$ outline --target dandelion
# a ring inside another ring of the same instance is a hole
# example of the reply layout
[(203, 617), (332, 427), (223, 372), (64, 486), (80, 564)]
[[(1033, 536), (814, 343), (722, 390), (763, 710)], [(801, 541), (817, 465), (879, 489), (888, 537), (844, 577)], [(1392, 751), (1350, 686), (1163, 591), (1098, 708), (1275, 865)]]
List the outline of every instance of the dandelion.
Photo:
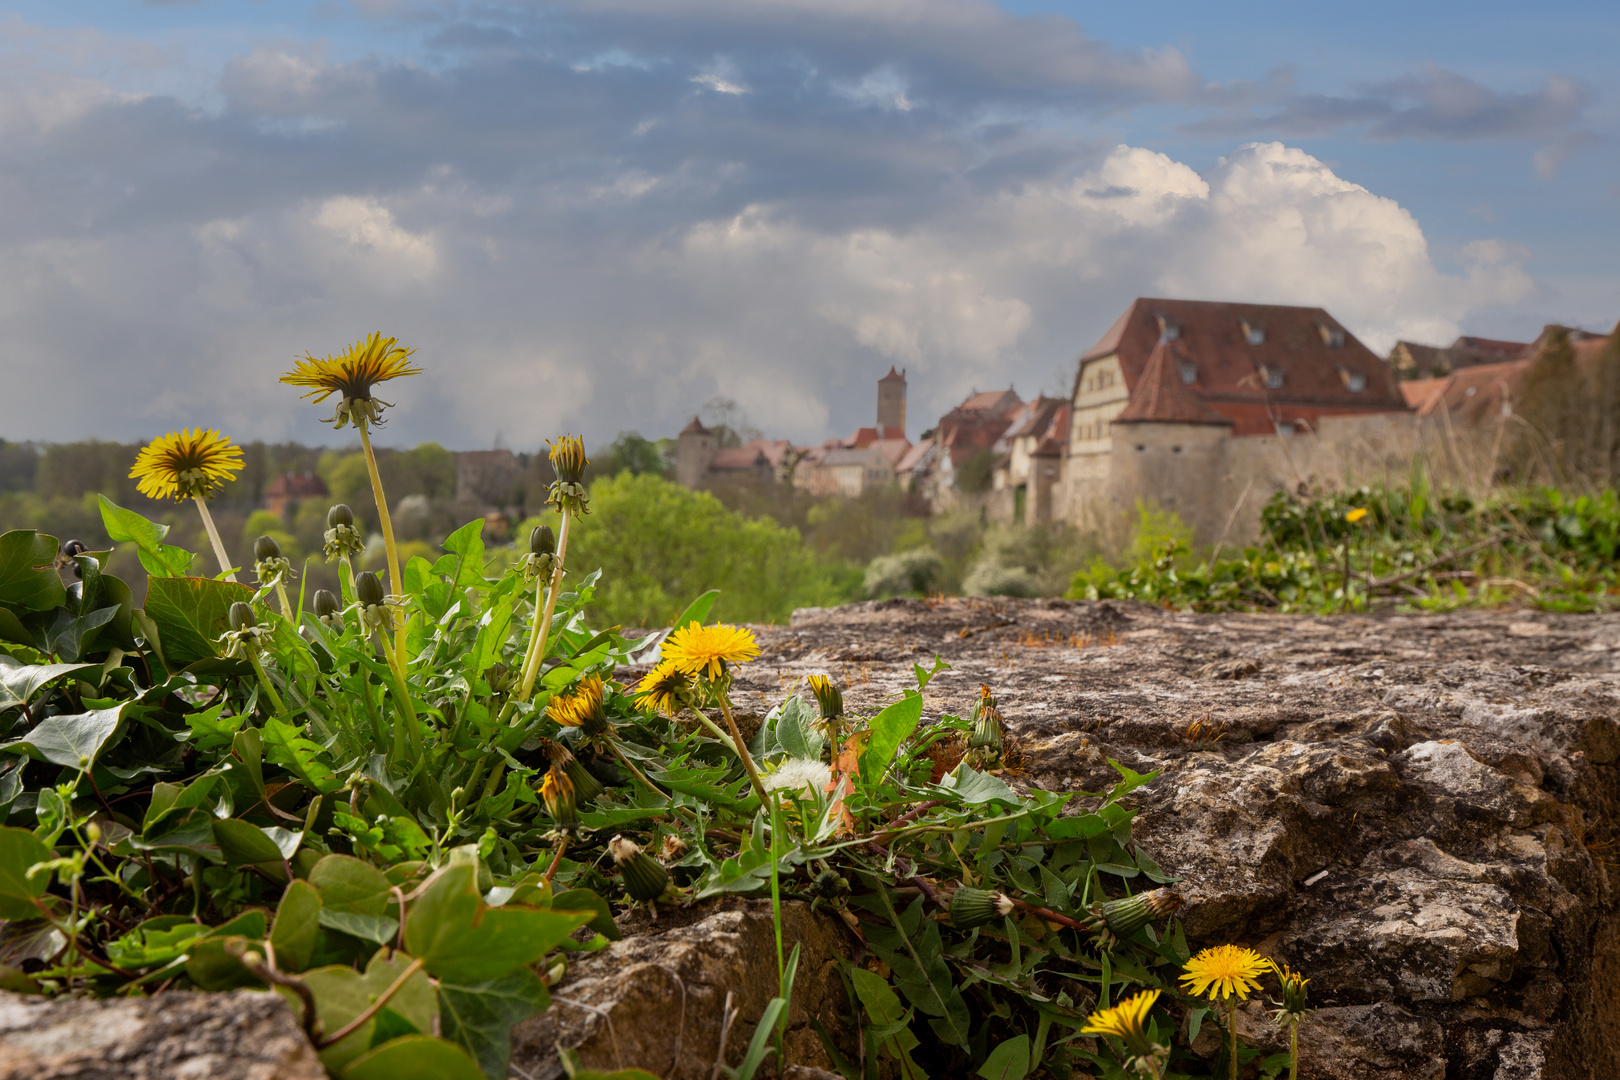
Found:
[(769, 792), (784, 791), (791, 795), (802, 796), (807, 790), (813, 798), (828, 789), (832, 779), (830, 766), (820, 761), (803, 758), (788, 758), (763, 778), (764, 787)]
[(1180, 979), (1188, 993), (1225, 1003), (1231, 1046), (1231, 1077), (1237, 1077), (1237, 1037), (1235, 1020), (1236, 1006), (1239, 999), (1245, 999), (1250, 991), (1260, 989), (1259, 977), (1267, 970), (1267, 960), (1250, 948), (1227, 944), (1204, 949), (1187, 961)]
[(693, 675), (703, 674), (712, 682), (725, 676), (728, 664), (744, 662), (758, 657), (760, 650), (750, 630), (728, 625), (704, 626), (695, 622), (674, 631), (662, 646), (661, 657), (673, 662), (678, 669)]
[(561, 769), (573, 786), (577, 802), (590, 802), (605, 790), (604, 786), (572, 753), (567, 747), (556, 741), (542, 737), (538, 739), (539, 749), (551, 767)]
[[(400, 346), (396, 338), (382, 336), (378, 331), (336, 355), (318, 359), (311, 353), (295, 363), (294, 370), (283, 374), (280, 381), (293, 386), (310, 388), (303, 396), (322, 403), (333, 394), (341, 395), (333, 417), (327, 420), (340, 429), (352, 421), (358, 431), (369, 472), (387, 554), (389, 580), (396, 592), (404, 593), (396, 543), (368, 429), (382, 422), (382, 408), (392, 406), (372, 398), (372, 387), (380, 382), (421, 372), (407, 361), (414, 351)], [(390, 662), (397, 683), (403, 688), (406, 659), (406, 620), (399, 620)], [(415, 729), (414, 707), (403, 689), (401, 693), (413, 733)]]
[(652, 905), (670, 892), (671, 881), (668, 870), (647, 854), (633, 841), (616, 834), (609, 842), (608, 849), (620, 873), (631, 901)]
[(661, 659), (673, 663), (676, 669), (700, 678), (720, 708), (727, 725), (734, 748), (762, 805), (767, 803), (767, 792), (735, 720), (727, 692), (730, 680), (727, 664), (749, 661), (759, 655), (760, 649), (749, 630), (729, 625), (706, 627), (695, 621), (672, 632), (661, 648)]
[(549, 459), (556, 477), (549, 490), (549, 500), (561, 513), (578, 515), (589, 512), (586, 492), (582, 482), (584, 469), (588, 463), (581, 438), (577, 436), (563, 435), (549, 448)]
[(198, 428), (168, 433), (154, 440), (140, 451), (129, 475), (137, 480), (137, 491), (153, 500), (171, 498), (180, 501), (189, 498), (195, 502), (222, 571), (229, 581), (236, 580), (219, 534), (206, 503), (222, 486), (233, 480), (244, 464), (242, 450), (216, 431)]
[(694, 689), (694, 680), (692, 676), (681, 670), (671, 660), (662, 660), (637, 685), (635, 694), (644, 708), (651, 712), (673, 718), (688, 702)]
[(228, 621), (230, 629), (221, 635), (220, 642), (227, 646), (226, 653), (227, 658), (244, 658), (250, 662), (267, 696), (274, 706), (277, 714), (285, 713), (286, 709), (263, 665), (260, 653), (270, 632), (267, 628), (259, 626), (256, 616), (251, 606), (244, 602), (238, 601), (232, 603), (228, 611)]
[(604, 683), (600, 676), (593, 674), (581, 680), (576, 689), (569, 693), (554, 696), (547, 709), (547, 715), (554, 721), (563, 726), (580, 728), (588, 738), (596, 738), (606, 733), (610, 726), (604, 710)]
[(313, 606), (317, 619), (324, 625), (336, 632), (341, 632), (343, 628), (341, 606), (337, 596), (328, 590), (320, 589), (313, 594)]
[(1307, 985), (1310, 980), (1287, 966), (1268, 959), (1267, 964), (1280, 981), (1280, 998), (1274, 1001), (1273, 1021), (1280, 1026), (1287, 1025), (1290, 1029), (1290, 1065), (1289, 1080), (1297, 1080), (1298, 1070), (1298, 1029), (1310, 1012)]
[(261, 587), (273, 585), (280, 601), (282, 614), (289, 619), (293, 618), (284, 583), (294, 573), (289, 559), (283, 556), (277, 540), (268, 535), (259, 536), (254, 544), (255, 574)]
[(393, 405), (372, 398), (372, 389), (377, 383), (421, 372), (408, 361), (414, 350), (400, 346), (397, 339), (375, 332), (336, 355), (319, 358), (307, 353), (304, 359), (297, 361), (293, 370), (282, 375), (279, 381), (292, 386), (310, 388), (303, 396), (321, 403), (334, 394), (341, 395), (334, 416), (327, 421), (340, 429), (352, 421), (360, 429), (382, 422), (382, 409)]
[(1346, 518), (1347, 522), (1354, 524), (1358, 523), (1368, 516), (1369, 512), (1368, 508), (1357, 507), (1350, 510), (1346, 513)]
[(1168, 1047), (1153, 1042), (1147, 1031), (1147, 1016), (1161, 994), (1158, 989), (1137, 994), (1110, 1008), (1094, 1012), (1081, 1030), (1082, 1034), (1105, 1036), (1120, 1039), (1126, 1050), (1125, 1068), (1158, 1080), (1162, 1064), (1168, 1057)]

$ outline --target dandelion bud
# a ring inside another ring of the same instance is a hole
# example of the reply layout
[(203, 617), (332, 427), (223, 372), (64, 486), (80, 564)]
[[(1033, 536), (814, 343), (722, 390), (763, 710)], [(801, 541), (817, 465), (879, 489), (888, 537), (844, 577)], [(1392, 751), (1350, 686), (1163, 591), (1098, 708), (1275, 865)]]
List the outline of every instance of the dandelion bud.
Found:
[(354, 583), (356, 594), (361, 603), (369, 607), (383, 604), (385, 600), (385, 594), (382, 584), (376, 574), (370, 571), (363, 571), (355, 576)]
[(558, 481), (565, 483), (576, 484), (581, 481), (584, 468), (588, 464), (581, 437), (564, 435), (549, 450), (549, 458)]
[(281, 558), (281, 550), (276, 540), (268, 535), (261, 535), (254, 542), (254, 556), (256, 561), (262, 562), (268, 560)]
[(354, 517), (351, 508), (345, 504), (337, 504), (329, 508), (323, 549), (328, 559), (335, 559), (363, 551), (364, 543), (354, 525)]
[(324, 624), (333, 628), (341, 628), (342, 623), (340, 602), (337, 596), (328, 590), (321, 589), (316, 591), (313, 597), (313, 605), (316, 616)]
[(507, 693), (515, 683), (515, 675), (505, 663), (497, 662), (486, 669), (483, 676), (492, 694), (498, 695)]
[(829, 868), (818, 873), (813, 883), (814, 890), (819, 897), (831, 900), (849, 893), (850, 889), (848, 879)]
[(809, 687), (817, 702), (821, 718), (825, 720), (833, 720), (843, 715), (843, 704), (841, 692), (828, 675), (811, 675), (807, 680)]
[(240, 631), (255, 627), (257, 623), (256, 617), (250, 605), (244, 602), (238, 601), (232, 603), (229, 612), (229, 622), (233, 631)]
[(326, 519), (326, 523), (329, 530), (341, 527), (353, 529), (354, 525), (354, 519), (352, 510), (348, 505), (339, 503), (330, 507)]
[(645, 903), (658, 900), (669, 887), (670, 879), (667, 869), (642, 851), (636, 843), (616, 835), (608, 843), (609, 851), (618, 867), (630, 898), (634, 901)]
[(542, 780), (539, 794), (549, 814), (553, 819), (558, 829), (567, 832), (576, 830), (579, 823), (575, 793), (572, 783), (564, 772), (554, 766), (547, 771)]
[(102, 832), (98, 824), (91, 822), (85, 828), (85, 836), (93, 843), (100, 840)]
[(531, 554), (541, 556), (554, 555), (556, 550), (556, 539), (553, 530), (547, 525), (539, 525), (532, 529), (529, 538), (529, 549)]
[(571, 753), (567, 747), (556, 741), (542, 737), (539, 741), (541, 750), (552, 768), (560, 768), (573, 786), (577, 803), (589, 803), (605, 790), (604, 785)]
[(1273, 961), (1268, 961), (1269, 965), (1280, 981), (1280, 996), (1275, 1003), (1278, 1007), (1275, 1019), (1279, 1023), (1300, 1022), (1310, 1010), (1307, 985), (1310, 980), (1287, 966)]
[(1003, 747), (1003, 732), (999, 715), (993, 707), (980, 710), (968, 742), (968, 749), (983, 749), (999, 754)]
[(1109, 931), (1117, 938), (1125, 939), (1150, 922), (1173, 913), (1183, 905), (1183, 899), (1174, 889), (1160, 888), (1134, 896), (1101, 902), (1093, 909), (1101, 916)]
[(1000, 892), (993, 892), (968, 886), (960, 886), (952, 896), (948, 908), (952, 923), (959, 929), (966, 930), (985, 925), (1009, 914), (1014, 910), (1011, 900)]

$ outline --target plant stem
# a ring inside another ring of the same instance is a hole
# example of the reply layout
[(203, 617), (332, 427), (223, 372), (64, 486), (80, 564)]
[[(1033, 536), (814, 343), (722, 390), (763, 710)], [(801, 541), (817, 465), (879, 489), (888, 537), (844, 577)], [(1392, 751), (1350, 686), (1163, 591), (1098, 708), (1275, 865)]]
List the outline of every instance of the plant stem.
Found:
[(1291, 1025), (1290, 1040), (1290, 1069), (1289, 1080), (1298, 1080), (1298, 1035), (1299, 1023), (1296, 1019)]
[(370, 1006), (337, 1031), (319, 1041), (316, 1045), (317, 1049), (324, 1049), (333, 1045), (364, 1026), (405, 984), (424, 964), (423, 959), (417, 957)]
[(663, 798), (671, 798), (668, 794), (660, 789), (627, 757), (616, 743), (610, 740), (609, 745), (621, 763), (650, 791)]
[[(400, 596), (404, 596), (404, 588), (396, 543), (388, 508), (366, 422), (356, 419), (356, 425), (359, 433), (367, 464), (387, 556), (390, 591)], [(399, 670), (405, 667), (406, 634), (406, 620), (402, 619), (396, 629), (394, 649), (395, 664)]]
[(237, 579), (232, 569), (232, 565), (207, 505), (206, 500), (199, 496), (193, 496), (193, 500), (197, 506), (221, 570), (226, 579), (234, 583)]
[(568, 834), (564, 834), (560, 837), (552, 860), (543, 877), (544, 882), (549, 886), (559, 866), (569, 842)]
[(550, 589), (547, 594), (542, 618), (530, 643), (529, 653), (526, 658), (521, 683), (515, 699), (519, 702), (527, 702), (543, 659), (562, 579), (569, 534), (571, 516), (565, 509), (561, 516), (554, 567)]
[(281, 608), (281, 614), (296, 626), (296, 613), (290, 604), (283, 582), (283, 575), (278, 574), (275, 581), (275, 587)]
[(756, 766), (749, 752), (734, 718), (727, 695), (723, 691), (716, 696), (738, 755), (745, 767), (762, 807), (769, 806), (769, 799)]
[(254, 668), (262, 685), (275, 707), (277, 715), (284, 715), (287, 711), (284, 703), (275, 689), (268, 676), (256, 651), (247, 649), (249, 660)]
[(344, 610), (346, 610), (356, 602), (356, 596), (354, 586), (354, 575), (350, 559), (346, 553), (339, 558), (340, 568), (339, 581)]
[(1235, 1018), (1236, 1014), (1237, 999), (1235, 994), (1228, 996), (1227, 1007), (1227, 1016), (1230, 1039), (1230, 1080), (1238, 1080), (1238, 1058), (1237, 1035)]

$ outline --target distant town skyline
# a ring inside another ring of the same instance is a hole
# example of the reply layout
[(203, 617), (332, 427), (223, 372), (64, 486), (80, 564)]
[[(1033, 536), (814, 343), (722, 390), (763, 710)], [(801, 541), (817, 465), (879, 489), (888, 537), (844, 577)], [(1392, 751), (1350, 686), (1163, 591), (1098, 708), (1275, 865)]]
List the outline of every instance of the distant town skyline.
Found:
[(1105, 10), (1067, 0), (631, 0), (473, 5), (441, 0), (12, 1), (0, 7), (1, 356), (0, 439), (133, 439), (184, 426), (214, 426), (239, 439), (345, 442), (275, 377), (306, 349), (324, 354), (376, 329), (415, 345), (424, 374), (397, 384), (386, 444), (531, 450), (565, 428), (603, 446), (621, 430), (672, 436), (713, 396), (729, 397), (770, 435), (809, 444), (871, 423), (872, 383), (892, 366), (908, 369), (912, 439), (974, 388), (1067, 393), (1063, 375), (1137, 295), (1324, 306), (1380, 355), (1398, 338), (1444, 346), (1460, 333), (1527, 341), (1551, 321), (1607, 332), (1620, 315), (1619, 13), (1611, 3), (1367, 5), (1317, 12), (1270, 2), (1215, 9), (1186, 1)]

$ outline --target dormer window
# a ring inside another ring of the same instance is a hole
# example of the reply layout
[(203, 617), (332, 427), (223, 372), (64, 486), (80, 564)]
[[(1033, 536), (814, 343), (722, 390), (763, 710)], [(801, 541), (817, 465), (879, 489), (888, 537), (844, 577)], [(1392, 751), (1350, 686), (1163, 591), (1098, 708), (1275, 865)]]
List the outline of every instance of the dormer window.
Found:
[(1353, 393), (1364, 393), (1367, 387), (1367, 376), (1359, 372), (1346, 372), (1344, 381), (1348, 390)]
[(1160, 343), (1168, 343), (1179, 339), (1179, 326), (1169, 318), (1161, 315), (1157, 317), (1161, 332)]
[(1319, 323), (1318, 327), (1322, 340), (1327, 347), (1333, 349), (1343, 348), (1345, 337), (1344, 329)]
[(1281, 370), (1276, 368), (1267, 367), (1262, 369), (1266, 388), (1273, 390), (1284, 388), (1284, 374)]
[(1241, 325), (1247, 344), (1251, 346), (1258, 346), (1264, 344), (1265, 338), (1265, 332), (1263, 327), (1250, 323), (1246, 320), (1242, 320)]
[(1190, 385), (1196, 383), (1198, 374), (1196, 364), (1185, 362), (1180, 364), (1180, 371), (1181, 379), (1184, 384)]

